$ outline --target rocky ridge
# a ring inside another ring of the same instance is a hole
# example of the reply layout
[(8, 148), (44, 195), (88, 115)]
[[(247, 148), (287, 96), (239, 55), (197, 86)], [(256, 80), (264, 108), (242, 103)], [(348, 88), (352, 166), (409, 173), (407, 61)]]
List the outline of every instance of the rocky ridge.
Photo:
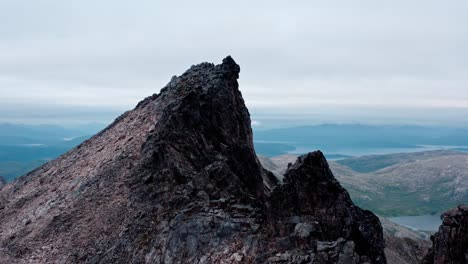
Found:
[(261, 166), (254, 151), (249, 113), (238, 89), (239, 67), (230, 56), (218, 65), (204, 63), (193, 66), (181, 76), (173, 78), (164, 89), (140, 102), (135, 109), (125, 113), (107, 128), (67, 153), (7, 185), (0, 192), (0, 263), (386, 263), (382, 230), (378, 218), (370, 212), (354, 206), (346, 190), (337, 182), (321, 152), (313, 152), (301, 157), (286, 171), (284, 183), (279, 182), (274, 175)]
[[(385, 243), (385, 253), (388, 263), (397, 264), (419, 264), (426, 254), (430, 245), (429, 235), (428, 234), (409, 229), (394, 223), (383, 217), (379, 217), (380, 221), (382, 225)], [(279, 156), (267, 158), (263, 156), (259, 156), (259, 160), (265, 168), (273, 172), (279, 179), (283, 179), (285, 171), (287, 170), (288, 164), (291, 164), (298, 157), (294, 155), (283, 155)], [(331, 162), (330, 167), (340, 182), (346, 176), (344, 183), (348, 186), (357, 186), (362, 189), (365, 183), (356, 180), (355, 172), (350, 172), (350, 169), (335, 162)], [(350, 179), (353, 177), (355, 181), (347, 180)]]
[(468, 205), (461, 205), (444, 213), (443, 213), (441, 217), (443, 221), (441, 226), (439, 227), (439, 231), (431, 237), (433, 244), (422, 263), (427, 264), (463, 264), (468, 263)]

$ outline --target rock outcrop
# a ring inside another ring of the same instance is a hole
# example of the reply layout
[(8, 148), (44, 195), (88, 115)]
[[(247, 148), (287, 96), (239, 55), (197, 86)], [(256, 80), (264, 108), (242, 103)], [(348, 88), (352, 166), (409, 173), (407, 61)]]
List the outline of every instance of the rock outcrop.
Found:
[(431, 237), (433, 244), (423, 261), (426, 264), (463, 264), (468, 263), (468, 205), (460, 205), (456, 208), (454, 208), (442, 214), (441, 218), (443, 222), (439, 228), (439, 231)]
[[(370, 212), (354, 206), (348, 193), (338, 182), (333, 175), (324, 156), (319, 150), (299, 157), (295, 163), (289, 167), (284, 175), (284, 182), (273, 191), (270, 198), (269, 219), (276, 233), (280, 236), (285, 235), (287, 239), (289, 233), (293, 230), (295, 235), (296, 248), (301, 246), (307, 249), (311, 249), (318, 263), (357, 263), (361, 262), (382, 263), (386, 260), (382, 251), (384, 244), (382, 229), (378, 218)], [(290, 249), (295, 251), (291, 255), (298, 255), (294, 247)], [(312, 243), (315, 247), (310, 247)]]
[[(379, 217), (383, 230), (385, 245), (385, 253), (388, 263), (397, 264), (419, 264), (427, 252), (430, 245), (429, 234), (409, 229), (392, 222), (383, 217)], [(289, 163), (293, 163), (298, 157), (294, 155), (280, 155), (282, 156), (270, 157), (258, 156), (259, 159), (263, 167), (273, 172), (276, 177), (282, 180)], [(349, 169), (335, 162), (330, 162), (329, 164), (332, 171), (338, 178), (341, 183), (348, 185), (351, 183), (355, 186), (357, 186), (362, 182), (354, 180), (359, 176), (349, 173)]]
[(106, 129), (55, 160), (5, 186), (0, 192), (0, 263), (385, 263), (382, 229), (376, 216), (353, 205), (348, 194), (334, 178), (323, 155), (318, 151), (301, 157), (286, 171), (284, 183), (280, 183), (273, 174), (261, 166), (254, 152), (249, 113), (242, 98), (237, 81), (240, 69), (231, 57), (226, 57), (220, 65), (204, 63), (192, 67), (180, 77), (174, 77), (162, 91), (145, 99), (133, 110), (125, 113)]

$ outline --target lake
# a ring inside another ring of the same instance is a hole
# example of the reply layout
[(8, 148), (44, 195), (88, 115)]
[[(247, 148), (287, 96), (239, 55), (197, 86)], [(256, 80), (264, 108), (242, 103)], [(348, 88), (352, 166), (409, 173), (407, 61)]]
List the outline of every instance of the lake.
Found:
[(398, 224), (415, 230), (428, 231), (437, 231), (442, 222), (439, 215), (421, 215), (419, 216), (409, 216), (391, 217), (387, 218), (391, 221)]

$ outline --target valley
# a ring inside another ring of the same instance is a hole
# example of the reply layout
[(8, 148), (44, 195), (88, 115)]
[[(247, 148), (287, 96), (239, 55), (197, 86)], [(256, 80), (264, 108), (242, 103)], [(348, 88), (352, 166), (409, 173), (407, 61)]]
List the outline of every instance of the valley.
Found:
[[(383, 216), (403, 216), (438, 215), (442, 212), (459, 204), (468, 202), (468, 153), (454, 151), (441, 150), (435, 151), (397, 154), (377, 155), (343, 159), (329, 162), (332, 171), (343, 186), (349, 191), (354, 202), (363, 207)], [(288, 163), (295, 161), (296, 155), (282, 155), (268, 158), (263, 156), (259, 157), (264, 166), (281, 178)]]

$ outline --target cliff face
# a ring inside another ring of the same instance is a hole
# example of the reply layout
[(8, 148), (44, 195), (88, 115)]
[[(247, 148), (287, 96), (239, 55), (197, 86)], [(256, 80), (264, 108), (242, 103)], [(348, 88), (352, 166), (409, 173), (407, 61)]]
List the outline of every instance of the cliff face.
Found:
[(68, 153), (7, 185), (0, 192), (0, 263), (273, 263), (277, 262), (302, 263), (384, 263), (382, 230), (378, 219), (371, 213), (355, 207), (346, 192), (333, 177), (322, 154), (318, 151), (302, 157), (287, 171), (284, 184), (278, 182), (276, 178), (259, 164), (253, 148), (249, 114), (238, 88), (239, 66), (228, 56), (220, 65), (204, 63), (192, 67), (180, 77), (174, 77), (161, 92), (145, 99), (133, 110), (125, 113), (107, 128)]
[(423, 263), (430, 264), (463, 264), (468, 263), (468, 205), (459, 205), (458, 207), (450, 210), (442, 214), (442, 224), (439, 228), (439, 230), (435, 235), (431, 237), (433, 244), (423, 261)]
[[(385, 254), (388, 263), (397, 264), (420, 264), (427, 252), (430, 245), (429, 235), (425, 233), (409, 229), (392, 222), (383, 217), (379, 217), (383, 230), (385, 245)], [(335, 162), (329, 162), (330, 168), (337, 177), (340, 182), (351, 187), (352, 189), (359, 188), (365, 193), (370, 192), (365, 185), (369, 183), (361, 180), (357, 180), (360, 176), (346, 167)], [(263, 166), (274, 173), (278, 178), (282, 178), (287, 168), (289, 163), (293, 163), (298, 157), (294, 155), (283, 155), (269, 158), (261, 156), (258, 157)], [(321, 208), (326, 211), (319, 215), (327, 216), (326, 212), (327, 208)], [(320, 175), (331, 175), (325, 172)], [(316, 182), (312, 186), (319, 186)], [(315, 177), (312, 180), (320, 179)], [(323, 202), (315, 204), (324, 204)]]
[(346, 190), (342, 188), (331, 172), (325, 158), (321, 152), (317, 151), (299, 157), (295, 163), (289, 167), (284, 176), (284, 183), (276, 188), (271, 195), (271, 207), (269, 211), (269, 218), (278, 235), (288, 237), (291, 231), (295, 231), (292, 238), (296, 244), (296, 249), (290, 248), (297, 253), (297, 247), (302, 248), (316, 250), (315, 258), (318, 263), (357, 263), (361, 262), (384, 263), (386, 259), (383, 255), (384, 242), (382, 228), (378, 219), (374, 214), (354, 206)]

